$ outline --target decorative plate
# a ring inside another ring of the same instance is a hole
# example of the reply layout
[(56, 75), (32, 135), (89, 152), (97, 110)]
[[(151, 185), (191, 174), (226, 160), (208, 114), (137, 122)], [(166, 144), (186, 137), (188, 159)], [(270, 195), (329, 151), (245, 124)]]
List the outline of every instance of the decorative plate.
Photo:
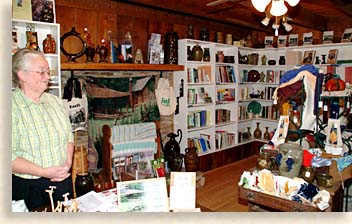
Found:
[(248, 73), (248, 81), (251, 82), (255, 82), (259, 81), (260, 77), (260, 73), (258, 71), (254, 70), (250, 70)]
[(253, 101), (249, 103), (247, 107), (247, 112), (249, 113), (260, 114), (261, 110), (261, 104), (257, 101)]

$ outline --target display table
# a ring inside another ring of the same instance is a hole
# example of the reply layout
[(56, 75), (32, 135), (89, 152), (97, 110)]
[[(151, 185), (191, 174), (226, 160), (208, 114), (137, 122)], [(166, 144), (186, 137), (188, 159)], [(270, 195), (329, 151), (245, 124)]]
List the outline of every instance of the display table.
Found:
[[(257, 211), (271, 211), (294, 212), (322, 212), (319, 208), (278, 197), (264, 193), (259, 192), (241, 187), (239, 187), (238, 195), (240, 199), (247, 200), (248, 202), (248, 211), (254, 212)], [(333, 186), (329, 188), (321, 188), (327, 190), (330, 194), (331, 198), (330, 199), (330, 207), (323, 211), (326, 212), (335, 212), (342, 211), (343, 201), (343, 192), (341, 182), (335, 182)]]

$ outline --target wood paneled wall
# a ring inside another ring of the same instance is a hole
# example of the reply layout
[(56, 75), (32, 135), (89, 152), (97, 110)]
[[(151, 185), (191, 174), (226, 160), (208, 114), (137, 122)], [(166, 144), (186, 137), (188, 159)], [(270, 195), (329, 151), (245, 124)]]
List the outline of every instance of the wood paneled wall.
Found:
[[(215, 32), (231, 33), (235, 41), (244, 38), (251, 34), (256, 47), (263, 45), (265, 36), (274, 35), (274, 30), (268, 27), (267, 32), (253, 31), (245, 27), (234, 26), (206, 20), (200, 18), (164, 12), (154, 9), (137, 6), (133, 6), (125, 3), (117, 2), (110, 0), (56, 0), (56, 9), (57, 23), (61, 23), (61, 34), (70, 31), (72, 27), (76, 27), (77, 32), (83, 33), (84, 26), (91, 32), (94, 43), (99, 44), (102, 38), (107, 38), (108, 31), (111, 31), (114, 42), (119, 43), (123, 41), (126, 32), (130, 32), (134, 43), (135, 49), (140, 48), (144, 56), (146, 61), (147, 43), (151, 33), (159, 33), (164, 35), (168, 32), (174, 31), (178, 33), (180, 39), (185, 38), (188, 24), (192, 24), (194, 30), (194, 34), (197, 40), (201, 28), (206, 27), (210, 33), (210, 41), (214, 41)], [(328, 22), (328, 30), (334, 30), (334, 42), (339, 42), (345, 28), (352, 27), (352, 19), (342, 21), (338, 20)], [(295, 33), (299, 34), (299, 46), (302, 42), (303, 33), (309, 32), (313, 32), (314, 43), (321, 43), (322, 35), (321, 31), (307, 29), (293, 24), (293, 30), (289, 33)], [(280, 27), (279, 33), (288, 34)], [(84, 56), (77, 61), (85, 60)], [(62, 57), (62, 61), (67, 60)]]
[[(56, 0), (56, 11), (57, 23), (61, 23), (61, 35), (69, 31), (75, 26), (77, 32), (82, 34), (84, 27), (87, 27), (92, 35), (93, 42), (98, 44), (102, 38), (107, 38), (108, 31), (111, 31), (114, 42), (119, 43), (123, 41), (125, 33), (129, 31), (131, 34), (135, 49), (140, 48), (143, 53), (144, 59), (146, 61), (147, 43), (151, 33), (159, 33), (163, 36), (168, 32), (177, 32), (180, 39), (185, 38), (188, 25), (192, 24), (195, 36), (197, 39), (201, 28), (206, 27), (210, 33), (210, 40), (214, 41), (215, 32), (220, 31), (225, 33), (231, 33), (235, 39), (240, 39), (247, 36), (252, 31), (243, 27), (236, 27), (226, 24), (219, 23), (211, 21), (206, 21), (196, 17), (187, 16), (162, 12), (158, 10), (139, 7), (119, 2), (108, 0)], [(85, 61), (85, 57), (81, 57), (78, 61)], [(66, 60), (62, 55), (62, 61)]]

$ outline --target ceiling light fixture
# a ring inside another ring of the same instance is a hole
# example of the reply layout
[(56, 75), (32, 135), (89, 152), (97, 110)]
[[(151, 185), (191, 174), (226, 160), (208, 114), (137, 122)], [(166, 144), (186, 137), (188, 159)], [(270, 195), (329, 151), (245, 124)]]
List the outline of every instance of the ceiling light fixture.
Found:
[(286, 14), (288, 10), (288, 9), (285, 4), (285, 1), (292, 7), (296, 6), (299, 2), (301, 0), (251, 0), (252, 4), (257, 11), (261, 12), (265, 12), (266, 16), (261, 22), (263, 25), (268, 26), (272, 17), (275, 17), (275, 21), (272, 26), (272, 27), (275, 31), (275, 35), (277, 36), (278, 34), (278, 30), (280, 26), (280, 22), (281, 20), (282, 24), (287, 32), (289, 32), (293, 29), (291, 25), (287, 23), (287, 18)]

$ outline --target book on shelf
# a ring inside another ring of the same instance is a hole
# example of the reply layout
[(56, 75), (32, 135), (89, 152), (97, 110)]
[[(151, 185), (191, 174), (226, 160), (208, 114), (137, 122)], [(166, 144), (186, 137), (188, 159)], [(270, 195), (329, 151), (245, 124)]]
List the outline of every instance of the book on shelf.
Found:
[(215, 73), (216, 77), (216, 83), (235, 83), (236, 81), (235, 74), (234, 70), (232, 66), (217, 66), (216, 69)]

